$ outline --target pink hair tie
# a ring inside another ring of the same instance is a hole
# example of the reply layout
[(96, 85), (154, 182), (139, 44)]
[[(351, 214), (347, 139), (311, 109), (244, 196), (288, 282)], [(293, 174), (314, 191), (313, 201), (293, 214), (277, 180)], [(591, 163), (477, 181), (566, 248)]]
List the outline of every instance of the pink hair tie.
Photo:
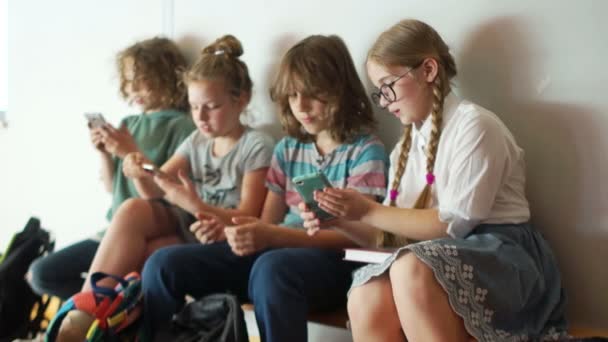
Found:
[(399, 191), (397, 190), (390, 190), (389, 195), (391, 201), (395, 201), (399, 193)]
[(426, 180), (428, 185), (432, 185), (434, 183), (435, 179), (435, 178), (434, 174), (430, 173), (429, 172), (426, 176)]

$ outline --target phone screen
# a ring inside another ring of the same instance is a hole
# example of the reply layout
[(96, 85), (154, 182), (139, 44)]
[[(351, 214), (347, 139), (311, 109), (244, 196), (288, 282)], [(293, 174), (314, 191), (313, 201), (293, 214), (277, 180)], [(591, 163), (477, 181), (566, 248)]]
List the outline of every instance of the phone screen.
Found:
[(106, 122), (105, 118), (103, 117), (102, 113), (96, 112), (85, 112), (84, 115), (88, 122), (89, 127), (91, 128), (95, 128), (103, 126)]
[(153, 174), (155, 174), (157, 171), (156, 167), (152, 164), (144, 163), (143, 165), (142, 163), (142, 168), (147, 172)]
[(142, 169), (146, 172), (154, 176), (157, 176), (166, 177), (170, 180), (175, 182), (179, 181), (173, 176), (171, 176), (166, 173), (162, 171), (156, 166), (150, 163), (143, 163), (142, 165)]
[(324, 174), (319, 172), (292, 178), (292, 181), (296, 189), (304, 201), (311, 211), (315, 212), (316, 216), (322, 221), (328, 220), (334, 218), (334, 216), (321, 209), (318, 204), (314, 199), (314, 191), (321, 191), (327, 187), (331, 187), (331, 183), (327, 179)]

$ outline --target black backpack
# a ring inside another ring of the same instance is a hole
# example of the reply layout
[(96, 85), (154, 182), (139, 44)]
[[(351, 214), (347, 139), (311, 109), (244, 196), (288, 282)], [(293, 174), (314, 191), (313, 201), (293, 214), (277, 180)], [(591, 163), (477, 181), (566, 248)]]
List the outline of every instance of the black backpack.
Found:
[[(15, 234), (5, 252), (0, 258), (0, 342), (11, 341), (17, 338), (31, 338), (39, 332), (41, 322), (50, 299), (43, 301), (41, 297), (34, 293), (25, 279), (26, 274), (32, 261), (50, 251), (54, 248), (54, 243), (51, 239), (49, 232), (41, 228), (39, 219), (31, 217), (22, 232)], [(32, 320), (30, 316), (34, 307), (38, 308)]]
[(211, 294), (188, 304), (173, 318), (170, 336), (166, 339), (175, 342), (249, 342), (243, 310), (237, 298), (230, 294)]

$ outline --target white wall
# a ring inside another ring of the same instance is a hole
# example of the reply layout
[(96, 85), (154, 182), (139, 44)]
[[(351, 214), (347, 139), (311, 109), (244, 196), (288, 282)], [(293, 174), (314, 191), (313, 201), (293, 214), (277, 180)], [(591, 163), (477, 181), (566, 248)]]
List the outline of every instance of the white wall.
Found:
[(103, 227), (109, 198), (103, 191), (99, 177), (99, 160), (89, 141), (86, 123), (82, 113), (86, 111), (101, 111), (114, 123), (130, 112), (119, 97), (114, 62), (115, 53), (138, 39), (160, 34), (162, 29), (161, 0), (147, 1), (91, 1), (64, 0), (60, 1), (11, 1), (9, 5), (9, 96), (8, 129), (0, 130), (0, 244), (4, 244), (12, 232), (22, 226), (30, 215), (39, 215), (44, 225), (58, 233), (60, 245), (79, 239)]
[[(7, 101), (7, 88), (8, 84), (7, 77), (8, 68), (7, 53), (6, 54), (8, 41), (7, 40), (8, 26), (7, 22), (8, 16), (8, 7), (7, 0), (0, 0), (0, 112), (6, 109)], [(2, 113), (0, 113), (0, 125), (2, 125), (2, 117)]]
[[(495, 111), (508, 125), (527, 152), (528, 170), (528, 190), (535, 225), (548, 239), (557, 253), (569, 299), (569, 317), (572, 322), (595, 328), (608, 329), (608, 268), (603, 264), (608, 257), (608, 191), (602, 185), (607, 172), (608, 140), (603, 132), (608, 128), (608, 102), (604, 92), (608, 79), (605, 62), (608, 57), (608, 27), (602, 17), (608, 12), (608, 2), (600, 0), (564, 1), (526, 1), (387, 0), (383, 1), (310, 0), (301, 2), (276, 0), (203, 2), (194, 0), (164, 1), (94, 1), (61, 0), (50, 2), (22, 0), (11, 2), (9, 10), (9, 129), (0, 130), (0, 244), (32, 214), (40, 215), (44, 223), (60, 235), (59, 244), (65, 244), (93, 231), (102, 224), (107, 200), (96, 177), (98, 163), (87, 140), (87, 133), (80, 113), (86, 110), (100, 110), (116, 121), (129, 110), (118, 99), (111, 56), (120, 48), (139, 38), (170, 31), (192, 59), (204, 44), (226, 33), (234, 33), (244, 44), (245, 56), (256, 86), (252, 106), (257, 125), (263, 125), (275, 135), (280, 132), (266, 93), (278, 60), (290, 45), (311, 33), (340, 34), (348, 44), (363, 77), (363, 62), (367, 48), (381, 31), (402, 18), (411, 17), (425, 20), (436, 28), (452, 48), (460, 73), (456, 81), (457, 92)], [(392, 118), (379, 112), (382, 134), (386, 143), (392, 146), (399, 136), (398, 127)], [(174, 24), (168, 26), (162, 14), (173, 13)]]

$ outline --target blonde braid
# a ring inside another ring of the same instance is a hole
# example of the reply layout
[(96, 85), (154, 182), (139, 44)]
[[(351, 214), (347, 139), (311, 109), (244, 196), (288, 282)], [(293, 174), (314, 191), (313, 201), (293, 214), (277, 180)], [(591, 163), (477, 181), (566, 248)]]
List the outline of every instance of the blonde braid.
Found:
[[(406, 168), (411, 146), (411, 136), (412, 124), (405, 126), (403, 141), (401, 145), (401, 149), (397, 164), (397, 166), (390, 191), (390, 206), (396, 206), (396, 198), (401, 180)], [(388, 232), (378, 231), (382, 233), (379, 236), (378, 246), (390, 246), (395, 245), (397, 236)]]
[(441, 78), (437, 77), (434, 82), (433, 90), (434, 100), (432, 107), (432, 125), (429, 145), (427, 152), (427, 173), (432, 174), (434, 169), (434, 164), (439, 141), (443, 117), (442, 112), (443, 114), (444, 95), (441, 89), (442, 89)]
[(427, 173), (426, 177), (427, 183), (414, 205), (414, 209), (425, 209), (431, 198), (431, 188), (434, 181), (434, 166), (441, 130), (443, 105), (444, 101), (444, 95), (441, 89), (441, 81), (440, 77), (436, 77), (432, 88), (434, 100), (432, 106), (431, 119), (432, 127), (431, 125), (430, 139), (427, 146), (426, 157), (427, 155), (427, 166), (426, 164)]
[[(413, 206), (414, 209), (424, 209), (430, 201), (432, 184), (434, 183), (434, 167), (441, 131), (444, 96), (442, 89), (441, 78), (437, 77), (434, 82), (432, 91), (434, 99), (430, 116), (432, 127), (431, 125), (430, 139), (427, 145), (427, 149), (426, 153), (427, 159), (427, 183)], [(394, 177), (390, 192), (391, 196), (390, 201), (390, 206), (396, 206), (396, 196), (402, 176), (407, 165), (411, 143), (411, 125), (408, 125), (405, 130), (405, 136)], [(377, 246), (390, 247), (399, 247), (409, 243), (408, 239), (403, 236), (399, 236), (382, 230)]]
[[(401, 149), (394, 178), (391, 187), (391, 191), (398, 191), (401, 179), (404, 173), (407, 163), (411, 146), (411, 133), (412, 125), (407, 125), (404, 130), (404, 139), (401, 145)], [(396, 203), (396, 197), (392, 196), (390, 198), (390, 205), (395, 207)]]

